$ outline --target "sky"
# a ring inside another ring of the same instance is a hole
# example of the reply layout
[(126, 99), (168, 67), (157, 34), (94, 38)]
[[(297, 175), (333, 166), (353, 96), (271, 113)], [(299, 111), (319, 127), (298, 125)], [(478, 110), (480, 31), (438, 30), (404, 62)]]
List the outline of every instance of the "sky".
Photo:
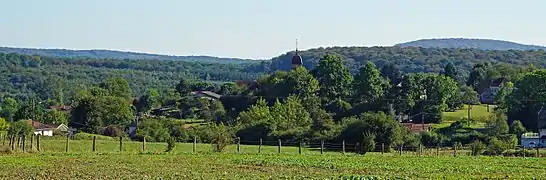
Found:
[(336, 46), (388, 46), (417, 39), (458, 37), (508, 40), (525, 44), (546, 45), (546, 0), (527, 0), (523, 1), (501, 0), (374, 0), (215, 0), (0, 0), (0, 46), (31, 48), (98, 49), (118, 50), (175, 55), (208, 55), (212, 56), (260, 59), (268, 59), (295, 49), (295, 39), (299, 40), (299, 49)]

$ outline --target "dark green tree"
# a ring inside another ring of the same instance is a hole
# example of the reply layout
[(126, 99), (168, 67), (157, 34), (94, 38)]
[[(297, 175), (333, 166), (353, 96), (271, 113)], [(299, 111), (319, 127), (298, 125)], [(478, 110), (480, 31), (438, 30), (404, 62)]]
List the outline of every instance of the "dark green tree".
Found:
[(5, 119), (9, 121), (13, 121), (15, 120), (14, 118), (15, 114), (19, 108), (19, 104), (18, 103), (15, 99), (11, 98), (6, 98), (1, 102), (0, 103), (0, 117), (4, 117)]
[(113, 77), (115, 78), (110, 78), (105, 82), (101, 83), (100, 86), (101, 88), (106, 90), (109, 95), (112, 96), (120, 97), (128, 99), (132, 98), (132, 92), (127, 81), (124, 79), (120, 77)]
[(322, 99), (325, 104), (329, 103), (337, 99), (344, 99), (350, 95), (350, 88), (353, 78), (343, 63), (342, 57), (335, 55), (325, 55), (320, 61), (316, 68), (316, 72), (315, 77), (319, 83), (320, 87), (319, 93)]
[(449, 62), (445, 67), (443, 73), (446, 76), (451, 78), (456, 81), (458, 81), (459, 77), (458, 75), (458, 71), (455, 66), (452, 62)]
[[(386, 91), (389, 87), (387, 82), (381, 75), (379, 71), (373, 63), (369, 62), (364, 66), (360, 69), (358, 74), (353, 82), (354, 93), (353, 104), (359, 104), (360, 107), (357, 107), (357, 114), (363, 112), (367, 110), (373, 110), (373, 109), (377, 110), (377, 104), (383, 102), (383, 98), (385, 97)], [(371, 109), (370, 106), (376, 107)]]

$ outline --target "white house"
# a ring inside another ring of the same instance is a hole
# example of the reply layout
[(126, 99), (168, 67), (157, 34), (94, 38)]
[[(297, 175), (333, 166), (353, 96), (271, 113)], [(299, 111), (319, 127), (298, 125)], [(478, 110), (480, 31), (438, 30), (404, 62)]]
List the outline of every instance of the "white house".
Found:
[(32, 132), (36, 135), (48, 136), (52, 136), (54, 135), (54, 131), (57, 131), (71, 133), (68, 131), (71, 131), (65, 124), (55, 125), (44, 124), (36, 121), (31, 120), (27, 120), (27, 123), (31, 125), (34, 129), (34, 132)]

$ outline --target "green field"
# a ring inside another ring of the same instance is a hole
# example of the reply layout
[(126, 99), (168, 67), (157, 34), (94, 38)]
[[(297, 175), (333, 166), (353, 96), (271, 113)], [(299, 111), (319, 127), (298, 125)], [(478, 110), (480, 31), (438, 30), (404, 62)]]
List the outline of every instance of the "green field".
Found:
[(236, 153), (236, 146), (232, 145), (223, 153), (211, 153), (211, 145), (199, 144), (196, 148), (199, 153), (192, 153), (192, 144), (179, 143), (171, 153), (163, 152), (167, 144), (162, 143), (148, 143), (146, 152), (142, 152), (142, 143), (125, 141), (123, 145), (123, 152), (119, 152), (119, 141), (97, 141), (97, 152), (91, 152), (91, 141), (79, 140), (69, 142), (69, 153), (65, 152), (65, 144), (63, 140), (42, 140), (41, 145), (42, 152), (26, 153), (16, 152), (12, 154), (0, 155), (0, 177), (7, 179), (142, 179), (150, 178), (161, 179), (283, 179), (290, 178), (300, 179), (317, 178), (321, 179), (357, 176), (393, 178), (426, 179), (494, 178), (535, 178), (546, 177), (546, 160), (538, 158), (529, 158), (453, 156), (418, 156), (406, 153), (401, 156), (394, 153), (369, 153), (365, 155), (345, 154), (329, 151), (321, 155), (319, 151), (304, 148), (304, 155), (298, 155), (298, 147), (283, 147), (281, 155), (277, 153), (277, 146), (262, 146), (262, 153), (258, 154), (258, 146), (241, 146), (242, 153)]
[[(493, 112), (493, 106), (489, 106), (489, 113), (487, 110), (487, 105), (475, 105), (472, 107), (471, 114), (471, 118), (477, 121), (469, 126), (472, 128), (484, 128), (485, 126), (485, 121)], [(467, 108), (469, 107), (465, 105), (462, 109), (452, 112), (444, 112), (442, 116), (442, 123), (437, 126), (437, 128), (447, 127), (458, 120), (461, 120), (462, 118), (466, 118), (468, 117), (468, 113)]]

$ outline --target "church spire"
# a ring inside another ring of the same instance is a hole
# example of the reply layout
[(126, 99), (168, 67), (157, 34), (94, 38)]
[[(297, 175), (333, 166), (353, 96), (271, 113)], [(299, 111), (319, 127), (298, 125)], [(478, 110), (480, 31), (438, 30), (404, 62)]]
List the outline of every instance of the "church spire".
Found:
[(296, 49), (295, 54), (292, 58), (291, 65), (292, 69), (294, 69), (300, 66), (302, 66), (303, 62), (302, 63), (302, 58), (299, 54), (298, 47), (298, 39), (296, 39)]

